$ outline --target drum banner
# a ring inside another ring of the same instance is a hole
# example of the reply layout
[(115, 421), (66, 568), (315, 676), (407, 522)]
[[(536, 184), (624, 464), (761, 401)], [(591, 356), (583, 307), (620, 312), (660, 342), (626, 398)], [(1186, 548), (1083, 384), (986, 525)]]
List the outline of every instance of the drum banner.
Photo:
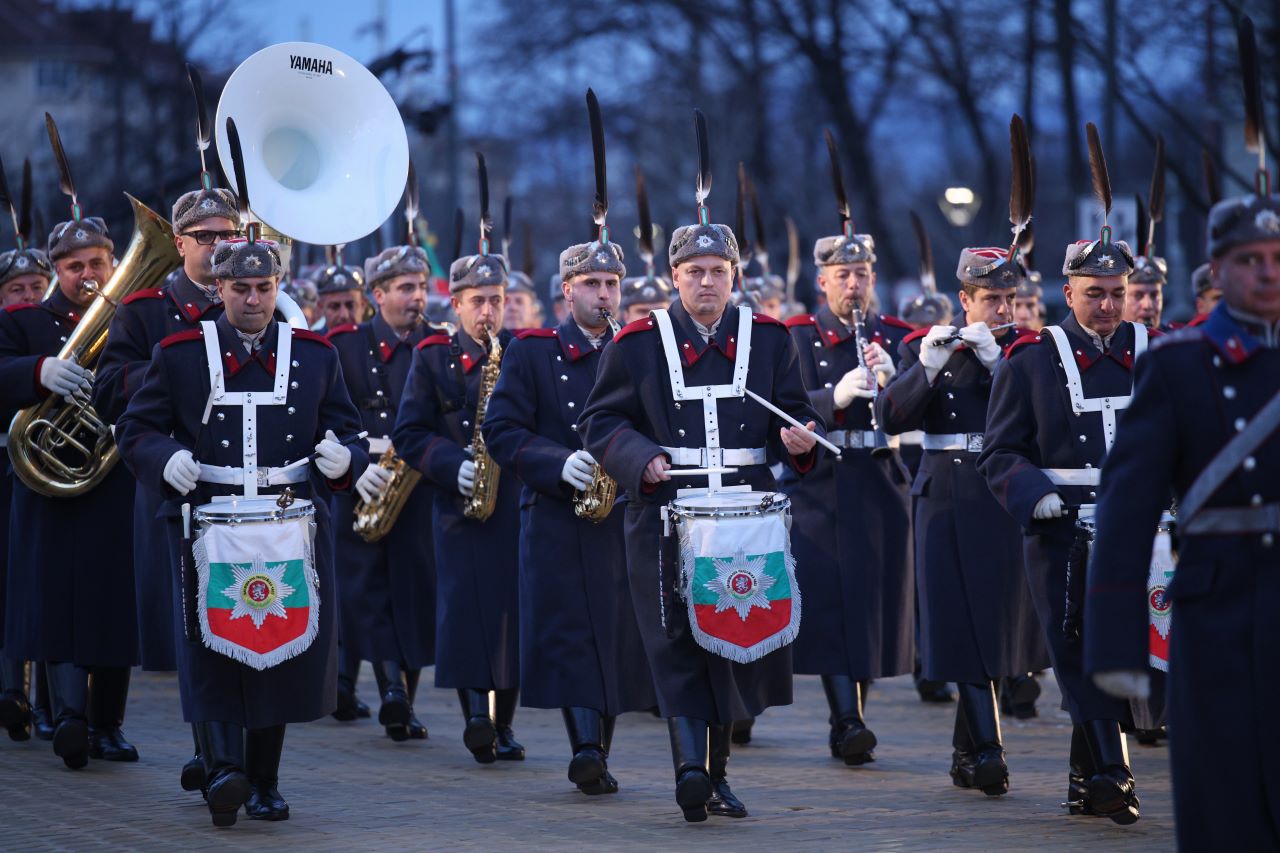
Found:
[(258, 670), (268, 669), (304, 652), (317, 636), (319, 621), (318, 577), (314, 567), (313, 547), (314, 524), (309, 517), (302, 517), (275, 522), (202, 525), (201, 535), (193, 547), (198, 589), (197, 611), (204, 645), (211, 650)]
[(1171, 626), (1172, 606), (1167, 590), (1175, 571), (1175, 561), (1172, 551), (1170, 534), (1162, 529), (1156, 534), (1148, 582), (1149, 632), (1149, 663), (1152, 668), (1168, 673), (1169, 635)]
[(790, 550), (787, 517), (782, 512), (747, 518), (681, 518), (679, 522), (682, 583), (694, 638), (705, 650), (738, 663), (750, 663), (792, 642), (798, 634), (801, 615), (801, 598)]

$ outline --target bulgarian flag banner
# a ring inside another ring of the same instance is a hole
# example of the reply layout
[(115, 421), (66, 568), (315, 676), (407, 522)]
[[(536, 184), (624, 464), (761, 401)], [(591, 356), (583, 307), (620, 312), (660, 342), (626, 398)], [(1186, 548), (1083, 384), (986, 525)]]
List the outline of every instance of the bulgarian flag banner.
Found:
[(306, 651), (318, 633), (319, 615), (318, 579), (314, 568), (312, 546), (312, 522), (307, 516), (286, 520), (204, 525), (193, 549), (198, 588), (197, 611), (204, 644), (211, 650), (258, 670), (267, 669)]
[(683, 518), (679, 519), (683, 588), (693, 635), (700, 646), (717, 655), (739, 663), (750, 663), (792, 642), (798, 634), (801, 614), (801, 598), (795, 575), (786, 514), (774, 513), (742, 518)]
[(1164, 529), (1156, 533), (1148, 582), (1149, 634), (1149, 666), (1168, 673), (1169, 663), (1169, 636), (1172, 618), (1172, 603), (1168, 597), (1167, 589), (1175, 572), (1176, 564), (1172, 552), (1171, 534)]

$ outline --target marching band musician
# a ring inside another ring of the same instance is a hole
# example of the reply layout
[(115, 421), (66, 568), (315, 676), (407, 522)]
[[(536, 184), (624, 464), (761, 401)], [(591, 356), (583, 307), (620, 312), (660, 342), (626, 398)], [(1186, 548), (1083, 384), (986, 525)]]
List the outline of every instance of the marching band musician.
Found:
[(1163, 309), (1163, 287), (1167, 281), (1167, 265), (1165, 259), (1148, 253), (1142, 254), (1140, 248), (1140, 254), (1135, 259), (1135, 267), (1126, 284), (1126, 292), (1124, 304), (1124, 320), (1143, 324), (1146, 328), (1164, 330), (1161, 324)]
[(651, 276), (642, 276), (623, 279), (619, 307), (622, 313), (623, 325), (627, 325), (638, 319), (646, 319), (651, 311), (668, 308), (672, 303), (674, 288), (666, 278), (655, 274)]
[[(791, 702), (791, 659), (786, 646), (748, 664), (731, 662), (696, 645), (688, 619), (655, 594), (671, 577), (655, 585), (662, 525), (660, 509), (677, 495), (677, 487), (706, 488), (708, 476), (672, 477), (672, 466), (729, 466), (726, 483), (767, 490), (774, 488), (770, 459), (783, 460), (799, 473), (808, 472), (821, 457), (812, 432), (789, 426), (752, 400), (729, 397), (714, 403), (712, 423), (705, 422), (704, 405), (676, 402), (657, 313), (627, 325), (606, 349), (582, 419), (586, 449), (629, 496), (625, 509), (627, 567), (637, 619), (655, 683), (660, 713), (668, 719), (676, 781), (676, 799), (688, 822), (704, 821), (708, 814), (745, 818), (748, 810), (727, 785), (727, 771), (733, 722), (757, 716), (765, 707)], [(672, 235), (668, 256), (679, 298), (668, 309), (673, 341), (685, 384), (711, 386), (732, 381), (742, 320), (726, 310), (740, 256), (733, 230), (722, 224), (680, 226)], [(792, 344), (782, 324), (761, 314), (751, 316), (747, 382), (757, 393), (811, 428), (817, 417), (808, 403)]]
[(323, 333), (341, 326), (363, 323), (367, 312), (367, 304), (362, 270), (344, 265), (340, 250), (335, 252), (334, 262), (321, 269), (316, 276), (317, 304), (322, 320), (321, 328), (316, 330)]
[[(105, 422), (115, 424), (142, 382), (155, 345), (172, 334), (198, 327), (200, 321), (215, 319), (223, 311), (213, 274), (212, 259), (216, 243), (238, 236), (240, 219), (235, 196), (226, 189), (203, 188), (185, 193), (174, 203), (172, 225), (182, 265), (171, 281), (160, 288), (140, 290), (125, 298), (114, 314), (104, 348), (97, 365), (93, 404)], [(154, 535), (155, 519), (164, 498), (159, 491), (139, 482), (135, 490), (133, 519), (135, 587), (142, 669), (168, 672), (176, 669), (175, 622), (169, 546), (164, 537)], [(197, 739), (194, 756), (184, 766), (179, 779), (183, 790), (196, 791), (205, 785)]]
[(1038, 332), (1044, 325), (1045, 309), (1043, 303), (1042, 277), (1040, 272), (1026, 266), (1026, 277), (1020, 279), (1015, 291), (1012, 320), (1017, 323), (1017, 328)]
[[(11, 538), (4, 649), (12, 658), (46, 662), (55, 727), (52, 750), (72, 769), (83, 768), (91, 757), (117, 761), (137, 761), (138, 753), (122, 734), (130, 672), (138, 657), (132, 541), (129, 524), (133, 490), (128, 471), (118, 465), (94, 489), (75, 497), (45, 497), (15, 476), (10, 530), (22, 533)], [(113, 244), (102, 218), (79, 216), (79, 205), (73, 205), (73, 218), (56, 226), (49, 236), (48, 253), (59, 285), (43, 302), (11, 304), (0, 316), (0, 404), (7, 422), (16, 410), (34, 405), (51, 394), (87, 401), (94, 375), (74, 361), (56, 356), (95, 298), (85, 283), (106, 284), (114, 268)], [(93, 559), (86, 559), (81, 545), (87, 535), (96, 543)]]
[(503, 327), (513, 333), (519, 330), (539, 327), (541, 323), (539, 318), (540, 310), (538, 299), (532, 280), (525, 272), (518, 270), (510, 270), (508, 276), (506, 299), (504, 307)]
[(580, 419), (601, 360), (600, 353), (613, 337), (609, 320), (618, 310), (620, 278), (625, 274), (621, 247), (605, 239), (570, 246), (560, 254), (560, 275), (569, 316), (557, 328), (521, 331), (506, 356), (483, 431), (496, 461), (523, 481), (520, 537), (521, 691), (524, 706), (562, 709), (572, 755), (567, 776), (585, 795), (614, 794), (619, 787), (607, 764), (616, 718), (620, 713), (654, 707), (656, 703), (627, 582), (622, 511), (617, 505), (600, 520), (575, 515), (575, 496), (591, 490), (598, 469), (595, 458), (581, 446)]
[(1122, 727), (1133, 725), (1129, 704), (1108, 696), (1083, 677), (1079, 629), (1084, 567), (1081, 560), (1085, 532), (1072, 517), (1088, 522), (1097, 502), (1098, 474), (1116, 432), (1119, 411), (1132, 389), (1132, 365), (1146, 347), (1147, 331), (1142, 325), (1121, 321), (1127, 277), (1134, 265), (1128, 244), (1110, 239), (1110, 229), (1105, 226), (1100, 239), (1069, 244), (1063, 265), (1064, 291), (1071, 314), (1059, 325), (1021, 336), (1008, 349), (993, 381), (979, 468), (994, 495), (1023, 530), (1027, 578), (1059, 685), (1074, 725), (1071, 745), (1068, 799), (1071, 814), (1103, 814), (1120, 824), (1132, 824), (1140, 815)]
[(1222, 291), (1218, 286), (1212, 273), (1211, 264), (1207, 263), (1196, 268), (1191, 277), (1192, 290), (1195, 301), (1195, 315), (1188, 325), (1194, 326), (1203, 323), (1222, 298)]
[[(334, 495), (336, 554), (340, 566), (342, 641), (344, 655), (372, 661), (382, 703), (378, 719), (393, 740), (425, 739), (428, 731), (413, 711), (421, 669), (433, 662), (435, 641), (435, 577), (431, 511), (431, 486), (418, 482), (388, 534), (377, 542), (365, 542), (353, 529), (355, 498), (345, 494)], [(362, 324), (337, 326), (328, 334), (341, 360), (344, 380), (369, 432), (371, 463), (354, 489), (365, 502), (374, 502), (390, 480), (391, 472), (375, 463), (387, 449), (415, 348), (431, 330), (423, 321), (427, 296), (428, 259), (421, 247), (395, 245), (366, 260), (364, 276), (379, 310), (373, 319)]]
[(860, 334), (855, 327), (855, 313), (868, 312), (875, 285), (875, 246), (870, 234), (844, 234), (817, 239), (814, 249), (818, 287), (827, 299), (816, 314), (799, 315), (787, 321), (811, 403), (821, 417), (831, 440), (845, 450), (841, 458), (826, 457), (808, 477), (790, 487), (795, 521), (792, 532), (799, 582), (805, 593), (804, 625), (793, 649), (796, 672), (820, 675), (830, 710), (830, 754), (855, 767), (874, 760), (876, 738), (864, 721), (865, 681), (913, 671), (913, 592), (909, 477), (896, 451), (874, 445), (885, 437), (874, 430), (871, 402), (876, 384), (884, 385), (898, 370), (890, 354), (912, 329), (896, 317), (869, 313)]
[[(8, 454), (4, 451), (9, 435), (0, 433), (0, 724), (12, 740), (25, 741), (31, 737), (31, 705), (27, 695), (26, 662), (4, 652), (4, 625), (5, 593), (8, 559), (9, 518), (12, 501), (12, 471)], [(44, 251), (29, 246), (22, 226), (15, 215), (17, 246), (0, 255), (0, 309), (22, 304), (38, 304), (52, 277), (52, 267)], [(41, 668), (43, 664), (33, 663), (33, 672)], [(24, 211), (23, 219), (29, 218), (29, 211)], [(26, 178), (31, 178), (28, 167)]]
[[(178, 504), (218, 504), (217, 495), (279, 495), (287, 489), (303, 499), (311, 496), (314, 484), (333, 491), (347, 490), (366, 462), (364, 447), (339, 442), (360, 430), (360, 419), (344, 388), (338, 354), (323, 336), (272, 321), (282, 264), (274, 244), (257, 239), (251, 224), (250, 239), (218, 242), (213, 255), (213, 273), (225, 312), (214, 321), (168, 336), (155, 347), (145, 376), (116, 427), (122, 457), (141, 483), (164, 494), (162, 513), (171, 545), (175, 601), (183, 602), (184, 614), (205, 606), (205, 595), (191, 603), (181, 568), (187, 557)], [(239, 628), (262, 653), (283, 651), (276, 638), (289, 615), (275, 595), (301, 598), (306, 610), (319, 607), (312, 636), (261, 669), (215, 648), (204, 612), (198, 614), (200, 640), (191, 635), (177, 646), (179, 681), (184, 717), (197, 726), (206, 774), (206, 798), (215, 827), (232, 825), (242, 804), (251, 819), (285, 820), (290, 809), (277, 787), (286, 723), (314, 720), (333, 711), (336, 673), (335, 586), (330, 517), (322, 500), (315, 503), (314, 589), (274, 591), (262, 601), (280, 603), (279, 613), (261, 614), (261, 621), (240, 616)], [(259, 594), (247, 584), (221, 593), (247, 614), (255, 605), (246, 596)], [(309, 464), (287, 466), (302, 460), (314, 460), (316, 475)], [(211, 590), (207, 608), (215, 606)]]
[[(1017, 284), (1026, 274), (1005, 248), (965, 249), (961, 252), (957, 272), (964, 325), (937, 324), (908, 334), (899, 348), (899, 371), (878, 401), (877, 412), (887, 433), (924, 428), (924, 457), (912, 488), (915, 500), (916, 573), (919, 602), (921, 655), (925, 679), (956, 683), (959, 693), (951, 774), (957, 787), (976, 788), (993, 797), (1007, 792), (1008, 780), (993, 680), (1022, 675), (1045, 666), (1043, 646), (1023, 573), (1020, 530), (996, 502), (974, 464), (982, 444), (992, 377), (1005, 347), (1019, 336), (1011, 327), (996, 336), (992, 330), (1009, 322)], [(1033, 678), (1022, 683), (1037, 686)]]
[[(481, 397), (492, 350), (509, 345), (513, 335), (501, 329), (508, 274), (505, 257), (489, 253), (487, 237), (482, 237), (480, 253), (455, 259), (450, 268), (450, 291), (460, 327), (454, 335), (436, 334), (424, 338), (416, 348), (391, 438), (400, 456), (434, 485), (433, 523), (437, 585), (435, 686), (457, 689), (465, 720), (464, 743), (478, 763), (524, 759), (524, 747), (515, 740), (512, 724), (519, 696), (518, 590), (519, 505), (514, 473), (471, 455)], [(464, 509), (481, 488), (495, 504), (487, 520), (469, 518)]]

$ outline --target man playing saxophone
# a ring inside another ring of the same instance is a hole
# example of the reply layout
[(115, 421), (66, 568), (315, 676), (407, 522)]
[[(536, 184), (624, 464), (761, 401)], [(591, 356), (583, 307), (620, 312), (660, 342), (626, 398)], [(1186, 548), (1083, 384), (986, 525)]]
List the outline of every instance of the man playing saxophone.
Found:
[[(398, 454), (434, 485), (433, 524), (437, 578), (436, 687), (457, 688), (466, 720), (464, 742), (479, 763), (524, 759), (524, 748), (515, 741), (511, 727), (519, 692), (517, 573), (519, 521), (518, 492), (514, 476), (499, 469), (476, 442), (479, 413), (486, 409), (498, 360), (512, 335), (501, 330), (507, 278), (506, 258), (488, 252), (488, 238), (482, 233), (479, 253), (456, 259), (449, 270), (452, 305), (461, 326), (453, 335), (430, 335), (417, 344), (392, 436)], [(470, 509), (491, 507), (492, 513), (481, 519)], [(495, 713), (491, 715), (489, 698), (495, 693)]]
[[(338, 564), (344, 567), (340, 573), (342, 642), (345, 655), (372, 662), (381, 700), (379, 720), (394, 741), (428, 737), (413, 709), (421, 668), (435, 662), (435, 569), (432, 538), (432, 487), (418, 479), (391, 528), (379, 541), (367, 541), (353, 528), (358, 504), (355, 495), (336, 494), (333, 499)], [(364, 280), (371, 289), (379, 313), (366, 323), (339, 325), (328, 333), (339, 354), (345, 383), (369, 434), (371, 461), (375, 461), (391, 448), (390, 438), (415, 349), (431, 331), (423, 321), (427, 295), (428, 260), (424, 251), (414, 245), (393, 246), (364, 261)], [(372, 463), (355, 485), (361, 506), (374, 506), (393, 477), (390, 470)]]

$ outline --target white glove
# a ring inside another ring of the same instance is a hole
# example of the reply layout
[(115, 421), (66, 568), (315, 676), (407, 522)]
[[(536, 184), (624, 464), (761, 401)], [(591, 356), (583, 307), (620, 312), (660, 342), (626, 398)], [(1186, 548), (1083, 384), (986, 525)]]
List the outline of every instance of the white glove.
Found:
[(855, 398), (869, 398), (873, 396), (871, 374), (865, 368), (859, 367), (845, 373), (833, 390), (834, 404), (836, 409), (843, 409), (848, 407)]
[(584, 490), (589, 487), (593, 478), (593, 467), (596, 463), (593, 457), (586, 450), (578, 450), (568, 456), (562, 469), (561, 478), (568, 484), (578, 490)]
[(1055, 491), (1040, 498), (1033, 511), (1033, 518), (1040, 520), (1063, 517), (1065, 513), (1064, 503), (1061, 495)]
[(464, 496), (469, 498), (473, 495), (475, 482), (475, 463), (469, 459), (463, 461), (458, 471), (457, 478), (457, 483), (458, 489)]
[(184, 449), (176, 452), (167, 461), (162, 474), (164, 481), (179, 493), (185, 495), (196, 488), (201, 467), (195, 462), (191, 451)]
[(39, 381), (41, 385), (55, 395), (67, 397), (79, 388), (87, 392), (91, 388), (92, 374), (72, 360), (53, 357), (47, 357), (41, 363), (39, 373)]
[(324, 438), (314, 447), (317, 454), (315, 461), (316, 466), (325, 477), (332, 480), (340, 479), (350, 468), (351, 453), (349, 449), (338, 442), (336, 434), (331, 430), (327, 430)]
[(953, 341), (942, 347), (935, 342), (946, 340), (956, 333), (956, 327), (948, 325), (934, 325), (922, 340), (920, 352), (920, 361), (924, 368), (927, 380), (932, 383), (938, 374), (949, 360), (953, 352), (961, 345), (961, 341)]
[(1150, 677), (1147, 672), (1140, 670), (1112, 670), (1095, 673), (1093, 679), (1096, 686), (1101, 690), (1111, 696), (1122, 699), (1147, 699), (1150, 695)]
[(989, 372), (993, 372), (1001, 357), (1001, 349), (995, 340), (989, 326), (984, 322), (977, 322), (964, 327), (960, 331), (962, 341), (973, 350), (979, 359)]
[(377, 500), (390, 482), (393, 473), (376, 464), (370, 464), (356, 481), (355, 488), (361, 499), (367, 503), (371, 503)]
[(870, 352), (863, 355), (868, 363), (875, 362), (872, 368), (882, 386), (886, 385), (896, 374), (897, 369), (888, 353), (880, 344), (872, 342), (865, 348)]

